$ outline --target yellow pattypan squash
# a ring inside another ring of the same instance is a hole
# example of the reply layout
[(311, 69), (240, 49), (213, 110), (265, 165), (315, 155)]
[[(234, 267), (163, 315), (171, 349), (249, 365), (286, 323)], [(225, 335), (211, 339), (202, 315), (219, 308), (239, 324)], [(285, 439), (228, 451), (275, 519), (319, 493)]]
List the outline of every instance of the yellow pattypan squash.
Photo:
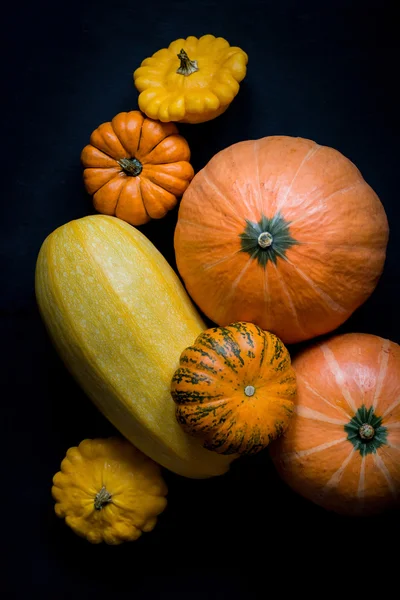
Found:
[(64, 519), (73, 531), (93, 543), (105, 542), (114, 545), (138, 539), (143, 532), (151, 531), (155, 527), (158, 515), (165, 509), (167, 489), (158, 465), (125, 440), (116, 438), (85, 440), (76, 447), (70, 448), (61, 464), (61, 470), (53, 478), (52, 494), (56, 501), (55, 508), (56, 515)]
[(248, 59), (246, 52), (237, 47), (231, 47), (225, 39), (208, 34), (198, 38), (192, 36), (174, 41), (166, 48), (159, 50), (151, 58), (146, 58), (134, 73), (134, 81), (139, 93), (139, 108), (149, 117), (163, 122), (176, 121), (191, 123), (198, 123), (208, 121), (222, 114), (227, 108), (239, 91), (239, 83), (245, 78)]

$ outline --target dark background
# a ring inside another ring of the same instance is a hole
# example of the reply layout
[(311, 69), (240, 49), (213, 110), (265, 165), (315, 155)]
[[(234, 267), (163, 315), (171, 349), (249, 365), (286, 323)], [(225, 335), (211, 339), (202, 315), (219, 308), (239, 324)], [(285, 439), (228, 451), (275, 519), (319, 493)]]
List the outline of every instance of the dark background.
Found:
[[(399, 125), (398, 120), (399, 32), (394, 1), (238, 1), (212, 0), (156, 2), (70, 0), (66, 2), (12, 2), (3, 21), (3, 96), (1, 256), (2, 274), (1, 313), (3, 385), (1, 517), (2, 542), (7, 564), (0, 589), (4, 598), (94, 598), (250, 598), (284, 593), (291, 582), (299, 592), (325, 594), (342, 578), (353, 583), (361, 596), (371, 597), (373, 584), (388, 577), (388, 563), (398, 555), (399, 518), (392, 514), (361, 522), (332, 515), (296, 496), (277, 479), (265, 452), (234, 465), (227, 476), (206, 481), (192, 481), (164, 472), (169, 488), (169, 505), (154, 531), (135, 543), (114, 547), (88, 545), (55, 517), (50, 492), (52, 478), (68, 448), (85, 438), (106, 436), (114, 432), (67, 373), (48, 340), (34, 301), (34, 265), (41, 244), (48, 234), (63, 223), (93, 212), (90, 199), (84, 191), (79, 156), (93, 129), (121, 111), (137, 109), (137, 95), (131, 75), (143, 59), (179, 37), (212, 33), (244, 49), (249, 55), (248, 75), (228, 112), (207, 124), (179, 127), (191, 146), (193, 166), (197, 172), (216, 152), (237, 141), (278, 134), (306, 137), (338, 149), (355, 163), (383, 201), (390, 223), (391, 233), (385, 272), (373, 297), (342, 327), (343, 331), (370, 332), (400, 342), (399, 191)], [(177, 211), (141, 228), (174, 267), (173, 234)]]

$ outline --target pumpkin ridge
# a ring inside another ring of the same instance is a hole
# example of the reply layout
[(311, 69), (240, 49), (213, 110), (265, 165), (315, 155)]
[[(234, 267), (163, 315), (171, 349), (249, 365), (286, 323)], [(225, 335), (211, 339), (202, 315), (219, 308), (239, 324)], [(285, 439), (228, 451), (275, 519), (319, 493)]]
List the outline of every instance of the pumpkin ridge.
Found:
[(385, 418), (390, 415), (390, 414), (396, 407), (400, 405), (400, 395), (384, 412), (382, 416), (382, 418)]
[(380, 398), (384, 381), (387, 371), (389, 359), (390, 345), (390, 341), (387, 339), (382, 339), (382, 346), (379, 355), (379, 370), (373, 400), (373, 407), (375, 411), (379, 403)]
[(115, 204), (114, 211), (115, 215), (117, 212), (118, 206), (121, 195), (123, 190), (127, 184), (128, 182), (128, 178), (121, 187), (119, 191), (117, 199)]
[[(127, 158), (131, 158), (131, 154), (123, 143), (121, 139), (114, 126), (113, 120), (111, 120), (110, 123), (111, 128), (116, 138), (119, 142), (122, 147), (125, 151), (126, 155)], [(128, 113), (125, 114), (128, 115)]]
[(339, 365), (335, 356), (333, 352), (325, 342), (320, 345), (320, 349), (322, 353), (327, 366), (340, 390), (342, 396), (345, 401), (353, 414), (357, 413), (357, 408), (353, 398), (345, 383), (346, 380)]
[(220, 354), (224, 360), (224, 362), (229, 369), (231, 369), (236, 375), (238, 372), (236, 366), (227, 356), (226, 350), (224, 346), (223, 346), (213, 339), (211, 335), (205, 332), (200, 336), (201, 340), (196, 343), (200, 344), (209, 349), (215, 351)]
[(349, 412), (346, 412), (341, 406), (332, 403), (318, 393), (309, 383), (304, 377), (305, 376), (301, 373), (297, 373), (296, 376), (298, 379), (302, 379), (306, 388), (315, 396), (317, 397), (329, 406), (334, 409), (341, 413), (349, 420), (351, 419)]
[(382, 473), (388, 485), (390, 491), (392, 495), (396, 500), (398, 497), (394, 483), (391, 475), (388, 469), (380, 455), (376, 452), (373, 456), (374, 463)]
[[(143, 159), (144, 159), (156, 149), (160, 143), (164, 142), (164, 140), (170, 137), (176, 135), (174, 136), (180, 135), (176, 132), (172, 132), (168, 134), (163, 138), (154, 144), (146, 153), (143, 157)], [(155, 166), (162, 165), (173, 164), (171, 163), (157, 163), (157, 165)], [(140, 148), (140, 144), (139, 142), (138, 148)], [(151, 163), (146, 163), (149, 164), (153, 164)]]
[(200, 354), (201, 356), (209, 358), (214, 364), (216, 361), (215, 357), (214, 357), (209, 353), (204, 350), (200, 347), (198, 346), (202, 343), (200, 342), (202, 341), (198, 342), (198, 339), (194, 342), (200, 344), (197, 346), (190, 346), (186, 349), (183, 352), (181, 356), (185, 356), (187, 352), (195, 352)]
[(285, 259), (297, 272), (302, 279), (312, 288), (315, 293), (319, 295), (332, 310), (338, 312), (347, 313), (347, 309), (342, 306), (335, 301), (328, 293), (321, 289), (319, 285), (309, 277), (295, 264), (286, 257)]
[(294, 174), (292, 179), (283, 197), (283, 201), (277, 202), (277, 210), (279, 211), (281, 206), (285, 204), (291, 193), (292, 188), (294, 183), (298, 177), (300, 173), (303, 168), (310, 160), (322, 147), (314, 142), (312, 142), (312, 147), (308, 150), (295, 173)]
[(244, 366), (244, 361), (241, 355), (241, 350), (239, 345), (230, 326), (225, 327), (221, 327), (221, 332), (225, 341), (227, 337), (228, 339), (227, 343), (228, 347), (238, 360), (241, 366)]

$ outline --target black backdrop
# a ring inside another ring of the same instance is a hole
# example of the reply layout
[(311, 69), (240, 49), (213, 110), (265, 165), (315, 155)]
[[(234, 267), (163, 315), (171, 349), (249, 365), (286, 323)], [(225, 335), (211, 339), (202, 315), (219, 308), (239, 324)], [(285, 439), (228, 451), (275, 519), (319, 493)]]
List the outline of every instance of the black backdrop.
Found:
[[(264, 453), (234, 465), (227, 476), (207, 481), (191, 481), (166, 472), (170, 502), (154, 532), (121, 547), (90, 546), (55, 517), (50, 493), (51, 481), (67, 448), (87, 437), (106, 436), (114, 432), (67, 373), (48, 340), (36, 308), (33, 288), (35, 262), (42, 241), (56, 226), (94, 211), (83, 187), (79, 154), (95, 127), (121, 111), (138, 108), (131, 74), (143, 59), (176, 38), (211, 33), (225, 37), (231, 44), (241, 46), (249, 55), (248, 74), (228, 113), (207, 124), (180, 127), (190, 144), (196, 172), (218, 151), (237, 141), (277, 134), (307, 137), (338, 149), (355, 163), (383, 201), (390, 222), (391, 234), (385, 271), (374, 295), (340, 330), (373, 333), (400, 342), (399, 228), (399, 141), (398, 111), (399, 37), (394, 1), (240, 1), (211, 0), (155, 2), (69, 0), (64, 2), (12, 3), (3, 22), (5, 85), (3, 89), (3, 182), (1, 254), (3, 278), (1, 308), (4, 424), (1, 496), (3, 549), (8, 562), (2, 586), (4, 597), (81, 598), (252, 598), (259, 594), (281, 593), (292, 580), (299, 591), (325, 593), (343, 573), (362, 588), (385, 575), (372, 576), (379, 557), (386, 563), (396, 554), (396, 534), (399, 523), (392, 514), (361, 523), (331, 515), (296, 496), (278, 480)], [(177, 214), (175, 210), (166, 218), (141, 228), (174, 267), (173, 234)], [(357, 557), (362, 571), (354, 573)]]

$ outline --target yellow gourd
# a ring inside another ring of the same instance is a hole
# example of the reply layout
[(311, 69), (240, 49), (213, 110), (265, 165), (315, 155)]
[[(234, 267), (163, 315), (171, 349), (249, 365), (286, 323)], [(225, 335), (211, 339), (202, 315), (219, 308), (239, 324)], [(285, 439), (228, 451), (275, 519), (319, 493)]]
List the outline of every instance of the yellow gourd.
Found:
[(61, 469), (53, 478), (52, 495), (56, 501), (55, 510), (58, 517), (65, 518), (66, 524), (72, 528), (74, 532), (94, 544), (103, 542), (114, 545), (138, 539), (143, 533), (151, 531), (156, 525), (157, 517), (166, 507), (167, 487), (163, 479), (158, 465), (139, 451), (127, 441), (116, 438), (85, 440), (76, 447), (70, 448), (61, 464)]
[(134, 82), (139, 92), (139, 108), (150, 118), (165, 122), (176, 121), (191, 123), (201, 123), (215, 118), (225, 111), (239, 91), (239, 83), (245, 78), (248, 55), (238, 47), (231, 47), (225, 39), (208, 34), (198, 38), (191, 36), (173, 41), (169, 46), (156, 52), (152, 57), (146, 58), (134, 73)]
[(175, 418), (175, 405), (170, 394), (170, 381), (179, 363), (180, 353), (206, 328), (174, 271), (153, 244), (134, 227), (112, 216), (94, 215), (69, 222), (51, 233), (43, 244), (38, 257), (36, 272), (36, 295), (41, 314), (51, 337), (63, 361), (94, 403), (120, 432), (139, 449), (158, 463), (183, 476), (198, 478), (220, 475), (226, 471), (232, 458), (223, 457), (202, 448), (201, 444), (182, 430)]

